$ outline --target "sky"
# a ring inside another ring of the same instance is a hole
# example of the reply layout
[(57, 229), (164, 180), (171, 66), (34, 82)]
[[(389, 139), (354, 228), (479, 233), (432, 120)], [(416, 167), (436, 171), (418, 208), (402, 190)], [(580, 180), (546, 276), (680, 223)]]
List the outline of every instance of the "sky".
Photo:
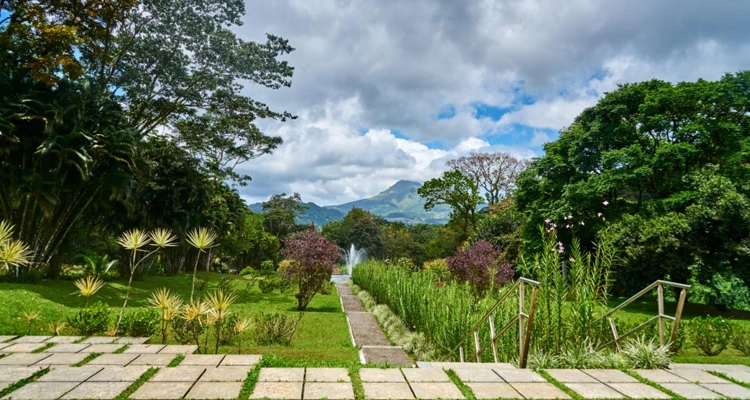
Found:
[(582, 111), (622, 83), (659, 79), (673, 82), (717, 79), (726, 73), (750, 69), (750, 1), (733, 0), (506, 0), (246, 0), (247, 13), (236, 33), (245, 40), (263, 41), (267, 32), (287, 39), (296, 50), (284, 57), (295, 69), (291, 87), (273, 90), (247, 84), (244, 93), (278, 110), (287, 110), (298, 117), (293, 122), (262, 121), (258, 124), (266, 134), (283, 137), (284, 143), (273, 153), (240, 165), (238, 169), (254, 179), (239, 191), (249, 203), (266, 200), (274, 193), (301, 193), (302, 199), (325, 206), (373, 196), (399, 180), (425, 181), (442, 175), (447, 160), (474, 152), (508, 152), (523, 158), (543, 156), (543, 144), (552, 141)]

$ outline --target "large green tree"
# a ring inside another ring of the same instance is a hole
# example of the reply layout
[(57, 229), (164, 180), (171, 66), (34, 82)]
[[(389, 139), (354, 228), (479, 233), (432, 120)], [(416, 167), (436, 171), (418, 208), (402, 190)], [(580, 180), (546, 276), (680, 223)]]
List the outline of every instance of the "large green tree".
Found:
[(476, 228), (477, 224), (477, 208), (482, 202), (477, 181), (465, 175), (461, 171), (455, 170), (444, 172), (441, 177), (432, 179), (426, 182), (418, 190), (418, 194), (426, 200), (424, 206), (425, 210), (430, 210), (436, 206), (442, 204), (449, 205), (452, 209), (451, 216), (451, 220), (460, 226), (465, 240)]
[(574, 229), (584, 244), (591, 243), (600, 229), (610, 224), (627, 257), (617, 276), (623, 290), (631, 291), (655, 278), (669, 278), (686, 282), (691, 276), (706, 281), (713, 273), (730, 271), (750, 279), (746, 266), (748, 261), (747, 198), (750, 191), (750, 72), (739, 72), (712, 82), (702, 80), (676, 84), (655, 80), (634, 84), (627, 84), (606, 95), (594, 106), (583, 111), (570, 126), (562, 131), (558, 140), (545, 145), (545, 156), (535, 160), (519, 180), (516, 198), (519, 207), (529, 218), (524, 228), (527, 251), (539, 243), (538, 228), (546, 218), (556, 224), (564, 241)]

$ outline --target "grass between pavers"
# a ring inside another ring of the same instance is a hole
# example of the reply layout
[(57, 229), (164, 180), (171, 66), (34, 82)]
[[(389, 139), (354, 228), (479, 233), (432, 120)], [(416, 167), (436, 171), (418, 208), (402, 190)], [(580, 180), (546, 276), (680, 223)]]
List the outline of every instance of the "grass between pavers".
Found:
[(35, 380), (49, 372), (50, 368), (49, 367), (39, 371), (35, 373), (30, 377), (19, 381), (8, 387), (0, 391), (0, 398), (4, 397), (16, 390), (29, 383)]
[(103, 353), (92, 353), (88, 354), (86, 358), (85, 358), (81, 361), (77, 363), (72, 365), (74, 367), (79, 367), (84, 365), (102, 354)]
[(746, 388), (750, 389), (750, 384), (737, 380), (723, 373), (715, 371), (705, 371), (713, 375), (726, 380), (733, 383)]
[(359, 370), (365, 366), (361, 364), (356, 366), (349, 367), (348, 372), (351, 382), (355, 399), (358, 400), (365, 400), (365, 394), (364, 389), (361, 378), (359, 374)]
[(34, 350), (30, 353), (40, 353), (47, 349), (48, 349), (54, 346), (56, 344), (52, 343), (47, 343), (42, 347)]
[(535, 369), (534, 371), (537, 373), (550, 383), (570, 396), (573, 400), (584, 400), (584, 398), (554, 378), (549, 374), (545, 371), (541, 369)]
[(126, 345), (114, 351), (112, 354), (120, 354), (122, 353), (130, 347), (129, 345)]
[(458, 388), (467, 400), (476, 400), (476, 397), (473, 392), (472, 389), (463, 382), (451, 368), (445, 371), (447, 375), (448, 375), (450, 379)]
[[(299, 330), (290, 346), (257, 346), (254, 334), (246, 333), (243, 337), (242, 354), (272, 354), (284, 359), (333, 361), (345, 364), (359, 359), (358, 350), (352, 346), (345, 314), (341, 309), (340, 300), (335, 290), (329, 295), (317, 294), (308, 307), (300, 324)], [(0, 309), (0, 334), (26, 334), (28, 324), (21, 318), (24, 312), (35, 310), (41, 315), (31, 327), (31, 335), (50, 335), (46, 327), (52, 322), (64, 320), (85, 304), (85, 298), (71, 295), (77, 291), (72, 281), (62, 280), (43, 280), (35, 284), (13, 283), (0, 283), (0, 303), (7, 306)], [(241, 318), (251, 318), (261, 312), (297, 315), (295, 293), (261, 293), (256, 284), (248, 290), (246, 281), (235, 276), (202, 272), (197, 278), (210, 280), (204, 290), (195, 292), (201, 296), (214, 291), (223, 277), (233, 278), (232, 287), (238, 296), (237, 302), (230, 307), (230, 311)], [(141, 281), (134, 281), (131, 295), (126, 312), (147, 308), (149, 298), (154, 290), (164, 287), (186, 300), (190, 295), (190, 274), (182, 274), (171, 277), (159, 276), (148, 277)], [(110, 307), (113, 325), (124, 298), (127, 282), (122, 279), (107, 282), (99, 292), (91, 298), (90, 302), (102, 301)], [(220, 346), (219, 353), (238, 353), (236, 344)], [(161, 334), (153, 335), (151, 342), (161, 344)], [(62, 334), (69, 335), (76, 333), (68, 326)], [(170, 334), (169, 345), (178, 343)]]
[(247, 400), (252, 393), (257, 383), (259, 376), (260, 371), (264, 364), (262, 359), (253, 369), (248, 372), (248, 376), (244, 383), (238, 399), (243, 400)]
[(152, 367), (145, 372), (132, 384), (123, 392), (114, 399), (117, 400), (127, 400), (131, 394), (132, 394), (154, 375), (159, 371), (160, 368)]
[(623, 372), (634, 378), (640, 382), (647, 385), (652, 387), (667, 394), (675, 399), (682, 400), (686, 398), (662, 386), (655, 382), (653, 382), (641, 376), (636, 372), (632, 370), (623, 370)]
[(167, 366), (168, 367), (175, 367), (179, 365), (185, 358), (185, 356), (181, 354), (180, 354), (170, 362)]

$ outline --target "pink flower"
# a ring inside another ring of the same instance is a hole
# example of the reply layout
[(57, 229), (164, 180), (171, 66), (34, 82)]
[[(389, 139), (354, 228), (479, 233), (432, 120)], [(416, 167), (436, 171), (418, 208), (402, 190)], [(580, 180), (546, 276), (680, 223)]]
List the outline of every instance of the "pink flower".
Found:
[(608, 201), (605, 201), (602, 203), (605, 207), (608, 206), (609, 202)]
[(549, 224), (551, 222), (550, 219), (546, 219), (544, 220), (545, 224)]
[(568, 219), (572, 220), (573, 218), (573, 216), (572, 215), (568, 215)]
[(570, 228), (572, 226), (570, 224), (566, 224), (566, 228)]
[(580, 223), (581, 226), (585, 226), (585, 224), (582, 220)]

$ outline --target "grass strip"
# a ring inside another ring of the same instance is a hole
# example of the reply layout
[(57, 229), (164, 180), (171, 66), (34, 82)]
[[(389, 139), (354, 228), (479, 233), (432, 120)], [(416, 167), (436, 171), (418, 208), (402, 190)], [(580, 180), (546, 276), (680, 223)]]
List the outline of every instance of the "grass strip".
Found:
[(129, 345), (126, 345), (114, 351), (112, 354), (120, 354), (122, 353), (129, 348)]
[(652, 387), (663, 392), (676, 399), (681, 400), (686, 398), (666, 388), (641, 376), (634, 371), (630, 370), (622, 370), (627, 374), (642, 383)]
[(452, 369), (450, 369), (445, 371), (447, 375), (448, 375), (450, 379), (458, 388), (467, 400), (476, 400), (476, 397), (473, 392), (471, 388), (464, 383)]
[(45, 368), (35, 373), (31, 376), (25, 379), (21, 380), (6, 388), (0, 391), (0, 398), (4, 397), (23, 386), (35, 380), (49, 372), (50, 368)]
[(185, 356), (181, 354), (180, 354), (170, 362), (167, 366), (168, 367), (175, 367), (179, 365), (185, 358)]
[(101, 355), (103, 353), (89, 353), (86, 358), (77, 363), (72, 365), (74, 367), (78, 367), (82, 366), (86, 364), (95, 358)]
[(707, 370), (706, 372), (723, 379), (743, 387), (750, 389), (750, 384), (737, 380), (723, 373), (715, 371), (709, 371)]
[(47, 349), (48, 349), (54, 346), (56, 344), (52, 343), (46, 343), (44, 347), (39, 348), (32, 351), (31, 353), (40, 353)]
[(261, 369), (264, 365), (264, 360), (261, 360), (253, 369), (249, 371), (246, 379), (244, 383), (238, 399), (243, 400), (247, 400), (252, 393), (258, 381), (259, 375)]
[(359, 364), (348, 368), (348, 374), (350, 378), (354, 394), (355, 400), (365, 400), (365, 395), (364, 388), (359, 374), (359, 370), (365, 365)]
[(583, 400), (584, 398), (554, 378), (545, 371), (543, 370), (534, 370), (541, 376), (550, 383), (551, 383), (558, 388), (570, 396), (573, 400)]
[(116, 400), (125, 400), (147, 381), (149, 379), (158, 372), (159, 368), (150, 368), (143, 374), (121, 394), (114, 399)]

